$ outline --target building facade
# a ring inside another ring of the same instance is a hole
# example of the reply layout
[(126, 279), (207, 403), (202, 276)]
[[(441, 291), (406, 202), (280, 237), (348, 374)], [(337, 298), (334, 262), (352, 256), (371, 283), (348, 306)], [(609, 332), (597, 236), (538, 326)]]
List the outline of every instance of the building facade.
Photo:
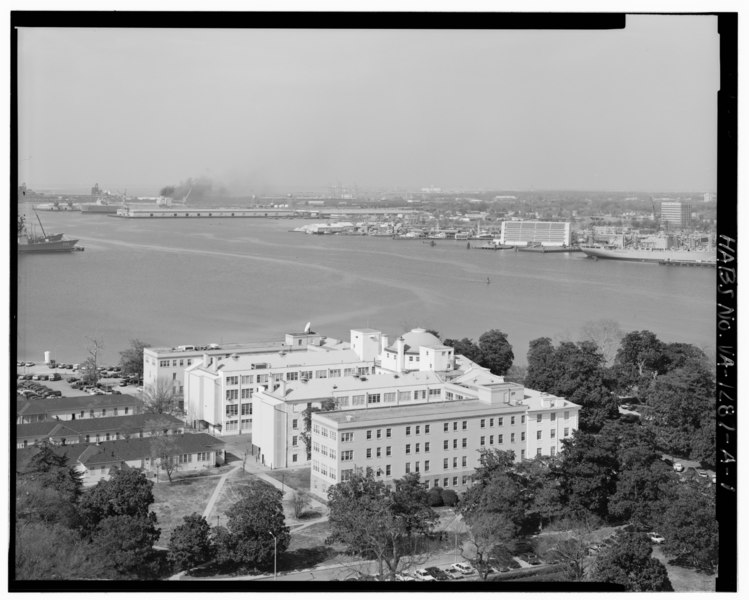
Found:
[(691, 204), (679, 201), (661, 201), (661, 220), (662, 224), (666, 225), (670, 228), (679, 229), (684, 229), (690, 227), (691, 223), (691, 216), (692, 208)]
[(539, 244), (543, 246), (571, 246), (571, 231), (570, 222), (519, 221), (502, 221), (500, 239), (501, 244), (521, 246)]

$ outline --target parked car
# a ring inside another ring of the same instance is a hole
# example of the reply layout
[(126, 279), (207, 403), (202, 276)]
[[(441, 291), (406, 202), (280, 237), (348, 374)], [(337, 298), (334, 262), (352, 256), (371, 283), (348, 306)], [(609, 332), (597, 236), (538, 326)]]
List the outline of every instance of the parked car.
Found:
[(702, 469), (698, 469), (697, 472), (698, 476), (701, 477), (706, 478), (708, 475), (706, 471)]
[(433, 581), (436, 579), (430, 575), (425, 569), (418, 569), (413, 572), (415, 578), (420, 581)]
[(684, 466), (680, 463), (676, 462), (678, 463), (674, 463), (673, 467), (674, 471), (679, 472), (683, 472), (684, 470)]
[(474, 573), (474, 568), (470, 564), (464, 563), (456, 563), (451, 565), (451, 567), (456, 569), (460, 571), (461, 573), (466, 574), (470, 574)]
[(414, 577), (406, 573), (400, 573), (395, 576), (396, 581), (414, 581), (415, 579)]
[(444, 569), (444, 573), (446, 573), (449, 579), (453, 580), (462, 579), (464, 578), (464, 574), (459, 570), (454, 567), (449, 567)]
[(655, 532), (649, 532), (648, 535), (650, 539), (650, 541), (656, 544), (661, 544), (666, 541), (665, 540), (662, 536)]
[(627, 403), (620, 405), (620, 409), (621, 408), (625, 410), (633, 410), (633, 405), (628, 403)]
[(61, 375), (58, 373), (54, 373), (49, 376), (49, 380), (52, 381), (57, 381), (62, 379)]
[(35, 366), (35, 363), (33, 362), (28, 361), (26, 362), (25, 362), (24, 366), (29, 367)]
[(445, 581), (449, 580), (448, 575), (441, 569), (437, 567), (428, 567), (424, 570), (435, 579), (439, 581)]

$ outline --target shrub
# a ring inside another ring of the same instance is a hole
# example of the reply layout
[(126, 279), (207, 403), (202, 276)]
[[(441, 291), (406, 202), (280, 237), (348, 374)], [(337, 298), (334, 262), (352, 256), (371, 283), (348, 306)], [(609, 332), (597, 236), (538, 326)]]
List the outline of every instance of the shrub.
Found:
[(434, 487), (429, 490), (427, 494), (427, 502), (430, 507), (443, 506), (443, 501), (442, 495), (443, 491), (442, 488)]
[(441, 495), (442, 501), (444, 505), (450, 507), (455, 506), (458, 502), (458, 496), (456, 492), (447, 488), (446, 490), (442, 490)]

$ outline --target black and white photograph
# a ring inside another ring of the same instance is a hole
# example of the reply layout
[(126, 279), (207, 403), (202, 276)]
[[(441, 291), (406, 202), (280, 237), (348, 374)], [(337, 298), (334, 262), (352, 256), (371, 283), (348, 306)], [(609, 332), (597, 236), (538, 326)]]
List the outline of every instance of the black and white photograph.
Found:
[(10, 359), (15, 365), (16, 416), (10, 429), (10, 591), (521, 591), (704, 592), (736, 590), (737, 13), (630, 13), (322, 12), (63, 12), (11, 12), (11, 221)]

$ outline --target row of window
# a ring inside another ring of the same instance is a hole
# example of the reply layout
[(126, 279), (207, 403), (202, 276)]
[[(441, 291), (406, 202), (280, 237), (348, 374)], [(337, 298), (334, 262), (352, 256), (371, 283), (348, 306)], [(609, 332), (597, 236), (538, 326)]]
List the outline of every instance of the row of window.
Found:
[[(310, 380), (314, 378), (321, 379), (330, 377), (333, 378), (344, 376), (361, 375), (366, 375), (370, 374), (370, 367), (366, 367), (354, 368), (317, 370), (313, 372), (312, 370), (291, 371), (283, 373), (238, 375), (236, 376), (226, 376), (225, 381), (226, 386), (244, 385), (255, 383), (267, 383), (270, 375), (274, 381), (280, 381), (284, 379), (288, 381)], [(261, 365), (253, 365), (253, 367), (259, 367), (268, 368), (267, 364)]]
[[(240, 405), (235, 404), (231, 405), (226, 405), (226, 417), (236, 417), (239, 413)], [(241, 406), (241, 416), (248, 416), (252, 415), (252, 403), (242, 403)]]
[[(552, 422), (556, 420), (556, 413), (549, 413), (549, 418)], [(537, 422), (542, 422), (543, 418), (543, 413), (538, 413), (537, 416)], [(569, 411), (564, 411), (564, 419), (567, 420), (569, 419)]]
[[(317, 442), (313, 442), (312, 445), (313, 451), (327, 457), (328, 456), (333, 459), (336, 459), (337, 456), (335, 448), (329, 448), (325, 445)], [(297, 446), (298, 442), (298, 437), (293, 435), (292, 442), (292, 446)]]
[[(334, 429), (329, 429), (323, 426), (321, 426), (317, 423), (313, 423), (312, 427), (313, 433), (321, 436), (335, 440), (337, 439), (337, 433)], [(293, 429), (297, 429), (297, 421), (296, 418), (293, 422)]]
[[(189, 358), (187, 359), (171, 359), (173, 360), (165, 359), (159, 360), (159, 366), (162, 367), (170, 367), (168, 366), (177, 367), (179, 362), (180, 367), (186, 366), (190, 366), (193, 360)], [(184, 364), (186, 360), (186, 365)]]
[[(487, 425), (487, 421), (489, 427), (494, 427), (495, 422), (495, 418), (485, 418), (480, 420), (480, 428), (485, 428)], [(502, 427), (504, 423), (504, 417), (496, 417), (497, 427)], [(510, 416), (510, 425), (516, 425), (516, 416)], [(520, 423), (523, 424), (525, 423), (525, 415), (520, 415)]]
[[(77, 418), (84, 419), (86, 414), (86, 410), (81, 410), (77, 417), (75, 413), (71, 413), (71, 420), (75, 420)], [(89, 418), (95, 418), (97, 412), (93, 409), (88, 411)], [(107, 408), (102, 408), (100, 412), (100, 416), (103, 417), (107, 416)], [(126, 415), (130, 414), (129, 407), (124, 407), (121, 414)], [(120, 408), (116, 407), (113, 410), (113, 416), (119, 416)]]
[[(504, 444), (504, 434), (499, 434), (496, 436), (497, 440), (497, 444)], [(480, 436), (480, 446), (488, 445), (486, 443), (487, 436)], [(494, 445), (495, 435), (488, 435), (489, 445)], [(510, 443), (515, 443), (516, 439), (516, 433), (510, 433)], [(520, 433), (520, 440), (525, 442), (526, 436), (524, 431)]]
[[(551, 429), (550, 432), (550, 436), (548, 436), (552, 439), (556, 437), (556, 429)], [(542, 439), (542, 430), (537, 430), (537, 439)], [(569, 434), (569, 428), (564, 428), (564, 437), (566, 438)]]
[(325, 464), (326, 463), (321, 463), (313, 459), (312, 464), (312, 470), (335, 481), (336, 479), (336, 469)]
[[(235, 420), (233, 421), (227, 421), (225, 424), (225, 431), (234, 431), (240, 429), (240, 421)], [(249, 429), (251, 426), (251, 419), (241, 419), (241, 429)]]
[(251, 399), (252, 395), (255, 390), (254, 388), (242, 388), (241, 390), (235, 389), (230, 389), (226, 390), (226, 400), (231, 402), (232, 401), (237, 401), (241, 395), (241, 399)]

